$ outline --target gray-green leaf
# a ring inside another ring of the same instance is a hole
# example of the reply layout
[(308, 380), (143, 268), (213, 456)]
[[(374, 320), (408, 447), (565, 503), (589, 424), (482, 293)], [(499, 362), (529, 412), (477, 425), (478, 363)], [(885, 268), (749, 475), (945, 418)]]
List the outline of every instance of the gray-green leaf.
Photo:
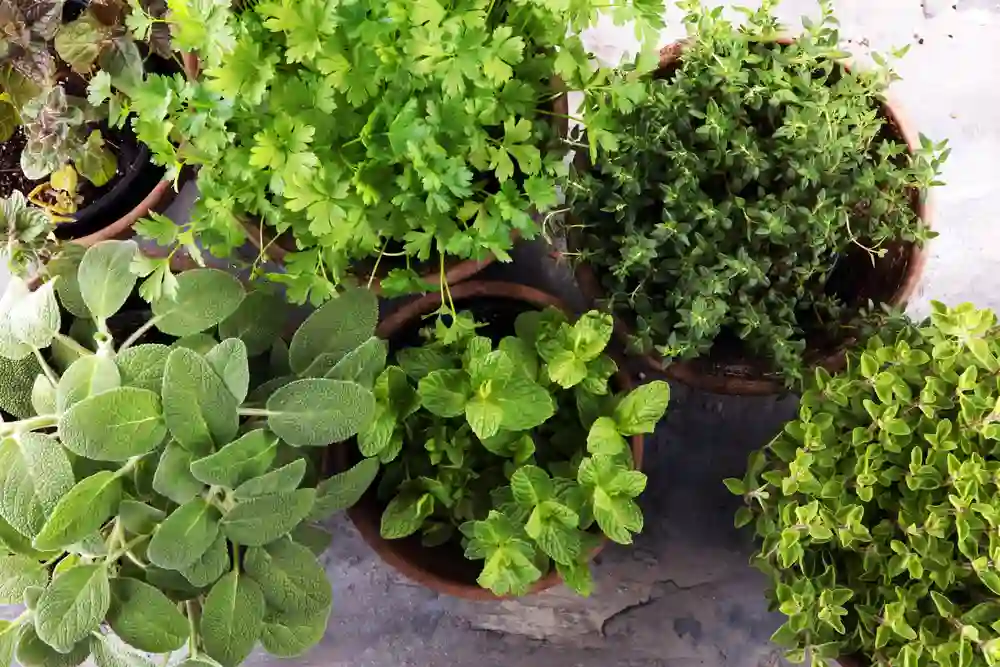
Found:
[(236, 505), (222, 520), (222, 530), (230, 540), (246, 546), (263, 546), (287, 534), (304, 519), (308, 516), (315, 498), (315, 489), (306, 488), (287, 493), (258, 497)]
[(189, 501), (171, 513), (157, 529), (149, 543), (147, 553), (150, 561), (154, 564), (166, 569), (180, 570), (192, 564), (204, 554), (216, 539), (219, 531), (219, 512), (215, 507), (198, 496)]
[(121, 386), (121, 378), (118, 368), (113, 360), (107, 357), (99, 355), (88, 355), (80, 358), (71, 365), (62, 376), (57, 387), (56, 400), (57, 410), (60, 414), (84, 399)]
[(329, 608), (324, 611), (310, 615), (288, 614), (269, 611), (265, 618), (261, 642), (265, 650), (272, 655), (283, 658), (299, 657), (320, 642), (326, 631), (330, 612)]
[(152, 391), (131, 387), (119, 387), (87, 398), (74, 405), (61, 416), (59, 424), (59, 435), (63, 445), (72, 452), (90, 459), (106, 461), (121, 461), (150, 452), (161, 444), (166, 434), (159, 397)]
[(182, 504), (201, 493), (205, 485), (191, 473), (193, 455), (175, 442), (171, 441), (164, 449), (153, 479), (153, 490), (178, 504)]
[(294, 446), (322, 446), (343, 441), (356, 434), (374, 414), (375, 401), (371, 392), (358, 383), (326, 379), (302, 379), (288, 384), (275, 391), (267, 401), (268, 425), (283, 441)]
[(330, 354), (341, 357), (362, 344), (374, 334), (378, 319), (378, 300), (369, 290), (351, 289), (329, 301), (311, 314), (295, 333), (289, 346), (289, 357), (292, 370), (298, 373), (305, 371), (315, 359), (324, 354)]
[(324, 553), (329, 547), (332, 541), (332, 534), (323, 528), (315, 524), (304, 522), (299, 525), (291, 532), (290, 536), (293, 541), (306, 547), (314, 554), (318, 556)]
[(194, 476), (206, 484), (222, 486), (233, 490), (245, 481), (263, 475), (270, 467), (277, 453), (278, 437), (264, 429), (257, 429), (247, 433), (236, 440), (226, 445), (216, 453), (193, 462), (190, 469)]
[(0, 604), (19, 604), (23, 601), (25, 590), (30, 587), (44, 587), (48, 582), (48, 573), (37, 560), (21, 555), (2, 555), (0, 559)]
[(290, 463), (266, 474), (249, 480), (241, 484), (235, 489), (233, 497), (238, 500), (246, 500), (251, 498), (273, 494), (290, 492), (296, 490), (304, 477), (307, 467), (306, 459), (298, 459)]
[(16, 650), (16, 660), (23, 667), (75, 667), (85, 661), (90, 653), (90, 645), (89, 638), (80, 641), (67, 653), (62, 653), (53, 648), (39, 638), (34, 625), (28, 624), (22, 631), (18, 639)]
[(318, 484), (316, 501), (309, 518), (313, 520), (321, 520), (327, 518), (336, 512), (346, 509), (356, 504), (373, 482), (379, 471), (379, 462), (377, 458), (367, 458), (362, 460), (349, 469)]
[(262, 291), (249, 292), (236, 311), (219, 325), (219, 334), (226, 338), (239, 338), (246, 344), (248, 356), (256, 356), (268, 351), (279, 336), (286, 321), (287, 303), (279, 296)]
[(186, 619), (173, 602), (155, 587), (141, 581), (129, 578), (117, 578), (111, 581), (112, 602), (107, 617), (108, 623), (119, 637), (138, 650), (153, 653), (165, 653), (181, 648), (189, 637), (189, 627)]
[(205, 358), (216, 372), (233, 395), (239, 405), (245, 400), (249, 389), (250, 376), (249, 372), (248, 351), (242, 340), (235, 338), (230, 338), (221, 342), (206, 354)]
[(147, 389), (159, 393), (162, 389), (163, 377), (167, 360), (170, 350), (167, 346), (158, 344), (142, 344), (127, 349), (117, 354), (116, 359), (123, 385)]
[(181, 570), (181, 574), (194, 586), (200, 588), (209, 586), (217, 581), (227, 570), (230, 564), (230, 554), (227, 540), (221, 532), (212, 544), (204, 554), (192, 564)]
[(66, 495), (61, 498), (34, 541), (35, 548), (42, 550), (50, 550), (63, 549), (87, 538), (97, 532), (110, 517), (116, 513), (120, 502), (122, 489), (120, 480), (114, 473), (105, 470), (96, 473), (82, 480), (72, 487)]
[(247, 576), (240, 576), (237, 571), (232, 571), (217, 582), (206, 598), (200, 625), (203, 645), (206, 653), (225, 667), (236, 667), (248, 657), (262, 632), (265, 609), (265, 600), (259, 585)]
[(110, 591), (107, 569), (104, 564), (76, 566), (57, 577), (39, 598), (35, 612), (36, 630), (39, 638), (60, 652), (69, 653), (77, 643), (88, 637), (92, 630), (96, 630), (104, 619), (110, 605)]
[(134, 288), (137, 276), (129, 269), (138, 246), (132, 241), (104, 241), (89, 248), (84, 255), (78, 270), (78, 281), (83, 299), (94, 318), (104, 320), (114, 314), (122, 307)]
[(313, 615), (329, 608), (332, 604), (332, 592), (324, 570), (313, 553), (306, 547), (287, 540), (280, 540), (263, 548), (259, 547), (249, 549), (244, 559), (245, 572), (260, 584), (268, 609), (292, 614)]
[(60, 327), (61, 320), (60, 313), (54, 290), (54, 282), (48, 282), (19, 300), (9, 314), (11, 331), (18, 340), (35, 348), (44, 348), (49, 346)]
[(127, 499), (120, 503), (118, 512), (122, 524), (126, 530), (136, 535), (151, 534), (155, 529), (166, 517), (165, 512), (142, 502)]
[(31, 392), (31, 404), (35, 412), (40, 415), (49, 414), (56, 414), (57, 410), (57, 399), (56, 388), (45, 374), (39, 374), (35, 379)]
[(236, 400), (223, 381), (205, 358), (186, 348), (173, 349), (167, 360), (163, 382), (163, 406), (166, 423), (171, 434), (181, 445), (196, 454), (206, 454), (212, 451), (215, 445), (225, 445), (236, 435), (239, 425)]
[(34, 538), (59, 501), (75, 485), (72, 468), (65, 452), (51, 436), (35, 433), (23, 433), (4, 439), (0, 445), (0, 506), (0, 516), (22, 535)]
[(417, 494), (407, 493), (401, 493), (391, 500), (383, 512), (381, 519), (380, 533), (384, 539), (399, 539), (411, 535), (421, 528), (425, 519), (433, 513), (434, 500), (430, 493)]
[(92, 656), (96, 667), (154, 667), (154, 663), (145, 656), (133, 650), (114, 635), (99, 634), (92, 637), (91, 644)]
[(157, 321), (156, 327), (164, 333), (179, 337), (202, 332), (218, 324), (235, 312), (244, 298), (245, 292), (239, 280), (223, 271), (214, 269), (194, 269), (183, 272), (177, 276), (177, 289), (173, 299), (165, 297), (152, 302), (152, 310)]
[(330, 379), (344, 380), (357, 382), (367, 388), (372, 388), (376, 378), (385, 368), (387, 353), (387, 346), (385, 342), (375, 337), (371, 337), (361, 345), (343, 356), (324, 376)]

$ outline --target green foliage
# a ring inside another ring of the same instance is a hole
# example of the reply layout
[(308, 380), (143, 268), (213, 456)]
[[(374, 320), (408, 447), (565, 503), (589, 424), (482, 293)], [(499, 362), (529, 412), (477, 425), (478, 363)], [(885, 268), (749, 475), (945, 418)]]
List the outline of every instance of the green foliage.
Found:
[(230, 3), (181, 0), (170, 4), (175, 41), (201, 56), (205, 80), (193, 86), (178, 77), (153, 77), (130, 97), (139, 136), (154, 151), (156, 161), (176, 173), (185, 164), (198, 165), (201, 197), (193, 210), (192, 229), (213, 253), (223, 257), (246, 241), (245, 221), (284, 236), (297, 249), (286, 257), (286, 272), (269, 276), (287, 286), (291, 300), (319, 302), (329, 298), (359, 260), (404, 255), (382, 287), (395, 293), (427, 290), (416, 269), (434, 255), (481, 259), (492, 253), (506, 261), (516, 233), (529, 239), (540, 232), (530, 213), (551, 209), (556, 202), (556, 181), (566, 172), (553, 102), (559, 95), (557, 78), (574, 90), (605, 83), (576, 34), (592, 23), (599, 9), (611, 10), (617, 21), (634, 19), (647, 36), (662, 26), (663, 0), (545, 0), (526, 2), (515, 0), (368, 0), (336, 4), (323, 0), (271, 0), (230, 7)]
[(752, 455), (745, 478), (725, 480), (728, 488), (748, 503), (737, 515), (737, 526), (753, 522), (763, 543), (755, 562), (771, 579), (771, 603), (789, 618), (773, 637), (799, 661), (808, 652), (820, 659), (855, 654), (874, 665), (988, 667), (1000, 661), (1000, 575), (997, 568), (1000, 516), (998, 441), (1000, 338), (994, 313), (965, 304), (952, 309), (935, 302), (930, 319), (920, 324), (896, 320), (882, 325), (849, 359), (847, 371), (833, 377), (820, 368), (802, 398), (799, 415), (763, 450)]
[(912, 205), (932, 184), (947, 150), (928, 141), (913, 155), (886, 120), (883, 104), (885, 89), (897, 75), (880, 55), (877, 69), (846, 69), (837, 62), (849, 56), (838, 49), (837, 23), (828, 1), (820, 1), (823, 17), (786, 46), (775, 41), (782, 31), (773, 14), (774, 0), (746, 12), (747, 24), (739, 29), (697, 0), (684, 1), (689, 36), (677, 64), (661, 76), (638, 78), (639, 70), (621, 73), (616, 87), (589, 95), (584, 104), (596, 118), (586, 129), (592, 165), (578, 170), (567, 190), (567, 204), (580, 224), (579, 259), (593, 266), (606, 297), (606, 305), (632, 322), (631, 348), (641, 352), (659, 351), (668, 361), (706, 356), (720, 336), (741, 339), (749, 351), (766, 359), (790, 382), (802, 378), (807, 337), (840, 341), (857, 314), (856, 294), (837, 294), (831, 275), (849, 261), (872, 262), (894, 240), (922, 242), (932, 236)]
[[(399, 351), (397, 365), (386, 368), (374, 383), (375, 417), (358, 435), (361, 452), (387, 463), (378, 492), (387, 505), (381, 520), (382, 537), (396, 539), (419, 533), (426, 547), (460, 540), (469, 560), (485, 560), (478, 582), (498, 595), (523, 595), (554, 565), (577, 592), (589, 595), (592, 580), (586, 562), (601, 533), (625, 545), (642, 526), (642, 515), (633, 499), (644, 489), (645, 475), (635, 470), (626, 436), (651, 432), (666, 410), (669, 393), (666, 383), (655, 381), (627, 394), (613, 394), (609, 385), (617, 366), (604, 352), (612, 333), (611, 317), (591, 311), (572, 324), (557, 309), (524, 312), (516, 319), (516, 335), (492, 339), (477, 332), (503, 323), (476, 323), (470, 313), (460, 313), (422, 331), (426, 343)], [(361, 480), (362, 489), (375, 470), (361, 470), (363, 462), (342, 476)], [(331, 510), (356, 500), (358, 494), (340, 497)], [(319, 504), (332, 497), (321, 485)]]
[(32, 207), (21, 192), (15, 190), (7, 197), (0, 200), (0, 229), (4, 230), (5, 249), (8, 256), (8, 265), (13, 273), (24, 276), (30, 268), (47, 260), (52, 253), (54, 245), (54, 224), (48, 215), (42, 210)]
[[(324, 446), (353, 437), (376, 404), (371, 389), (344, 376), (334, 379), (292, 375), (279, 385), (268, 365), (283, 325), (246, 316), (243, 286), (221, 272), (199, 268), (179, 274), (176, 292), (135, 308), (136, 275), (129, 268), (144, 260), (133, 242), (105, 242), (89, 248), (75, 267), (33, 291), (16, 278), (0, 300), (0, 351), (15, 370), (27, 359), (35, 364), (25, 379), (33, 399), (18, 420), (0, 424), (0, 603), (29, 602), (29, 610), (13, 622), (0, 625), (0, 667), (10, 666), (15, 651), (20, 664), (41, 667), (72, 667), (90, 656), (99, 667), (147, 666), (143, 653), (167, 654), (188, 645), (191, 664), (236, 666), (260, 643), (280, 656), (300, 655), (321, 639), (332, 604), (331, 590), (317, 556), (329, 543), (329, 535), (310, 522), (354, 504), (376, 477), (377, 459), (318, 484)], [(292, 341), (320, 340), (331, 369), (339, 367), (372, 341), (376, 321), (357, 317), (375, 298), (350, 292), (326, 305), (305, 334), (297, 331)], [(366, 373), (381, 374), (384, 357), (367, 358)], [(61, 320), (72, 304), (73, 325)], [(71, 294), (61, 311), (56, 297)], [(228, 330), (240, 337), (216, 338)]]

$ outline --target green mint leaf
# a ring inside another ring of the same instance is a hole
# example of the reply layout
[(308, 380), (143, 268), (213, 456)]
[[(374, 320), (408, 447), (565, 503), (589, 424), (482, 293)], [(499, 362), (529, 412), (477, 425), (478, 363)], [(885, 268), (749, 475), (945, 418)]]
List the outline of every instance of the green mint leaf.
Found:
[(292, 370), (302, 372), (321, 354), (332, 354), (338, 359), (361, 345), (374, 334), (378, 319), (378, 300), (369, 290), (351, 289), (338, 296), (312, 313), (295, 333), (289, 346), (289, 356)]
[(287, 319), (288, 306), (285, 301), (278, 296), (264, 291), (255, 291), (248, 293), (237, 309), (219, 325), (219, 335), (224, 338), (240, 338), (246, 346), (248, 356), (253, 357), (267, 352), (282, 333), (282, 327)]
[(181, 569), (180, 572), (189, 583), (198, 588), (208, 587), (216, 582), (230, 567), (230, 555), (228, 541), (221, 532), (205, 552), (191, 564)]
[(666, 410), (670, 395), (668, 383), (661, 381), (654, 381), (632, 391), (620, 401), (614, 412), (614, 419), (618, 427), (619, 432), (627, 436), (653, 432)]
[(30, 587), (45, 587), (48, 583), (48, 573), (37, 560), (21, 555), (5, 555), (0, 557), (0, 604), (18, 604), (22, 603), (26, 589)]
[(466, 419), (477, 437), (482, 440), (492, 437), (499, 432), (504, 418), (504, 406), (487, 396), (475, 395), (466, 403), (465, 408)]
[(232, 496), (238, 500), (246, 500), (266, 495), (288, 493), (297, 489), (307, 470), (307, 461), (301, 458), (265, 474), (248, 480), (237, 486)]
[(309, 515), (314, 503), (316, 494), (315, 489), (302, 489), (291, 492), (275, 494), (253, 498), (238, 504), (226, 514), (222, 521), (222, 530), (231, 541), (248, 546), (262, 546), (270, 543), (287, 534)]
[(546, 365), (549, 379), (564, 388), (570, 388), (583, 382), (588, 374), (586, 362), (570, 350), (559, 350), (549, 359)]
[(150, 562), (164, 569), (180, 570), (192, 564), (204, 554), (215, 540), (219, 532), (219, 511), (199, 496), (189, 501), (175, 510), (160, 524), (149, 543), (147, 551)]
[(326, 379), (302, 379), (285, 385), (273, 393), (266, 403), (269, 428), (289, 445), (319, 447), (344, 441), (354, 435), (373, 417), (376, 403), (371, 392), (358, 383)]
[(450, 370), (454, 369), (455, 365), (453, 359), (438, 349), (423, 347), (412, 347), (399, 350), (396, 354), (396, 361), (405, 374), (414, 380), (419, 381), (432, 372)]
[(142, 344), (127, 349), (118, 353), (115, 359), (123, 385), (145, 389), (159, 393), (162, 389), (163, 377), (170, 348), (164, 345), (154, 344)]
[(97, 629), (107, 613), (111, 600), (107, 568), (102, 564), (74, 566), (55, 579), (39, 598), (35, 611), (35, 629), (40, 639), (62, 653), (69, 653), (77, 643), (89, 636), (91, 632)]
[(523, 375), (515, 374), (498, 383), (494, 384), (490, 393), (490, 398), (498, 403), (503, 411), (502, 430), (525, 431), (535, 428), (545, 422), (555, 414), (555, 401), (546, 389)]
[(233, 395), (238, 404), (245, 400), (249, 389), (250, 377), (248, 354), (245, 344), (240, 339), (232, 338), (223, 341), (206, 353), (205, 358)]
[(602, 531), (610, 539), (618, 543), (627, 545), (632, 543), (632, 533), (641, 532), (643, 525), (643, 518), (640, 508), (630, 499), (623, 496), (613, 496), (606, 493), (602, 488), (598, 487), (594, 490), (593, 509), (594, 517)]
[(0, 496), (0, 516), (21, 535), (31, 537), (36, 535), (61, 499), (74, 486), (74, 475), (68, 458), (58, 441), (50, 436), (36, 433), (24, 433), (4, 439), (0, 444), (0, 486), (4, 491)]
[(205, 652), (224, 667), (236, 667), (248, 657), (262, 633), (265, 610), (265, 600), (259, 585), (247, 576), (242, 576), (235, 570), (223, 577), (213, 586), (204, 603), (200, 626)]
[(111, 461), (121, 461), (150, 452), (162, 443), (166, 435), (159, 396), (149, 390), (130, 387), (118, 387), (87, 398), (70, 407), (60, 418), (58, 432), (63, 445), (74, 453), (94, 460)]
[(536, 466), (529, 465), (518, 468), (511, 477), (510, 484), (514, 497), (517, 503), (527, 508), (532, 508), (553, 497), (555, 490), (551, 479), (547, 472)]
[(105, 522), (117, 512), (122, 490), (120, 479), (109, 471), (101, 471), (82, 480), (72, 487), (60, 500), (33, 542), (35, 548), (45, 551), (49, 550), (64, 549), (98, 531)]
[(178, 337), (200, 333), (217, 325), (235, 312), (244, 298), (244, 288), (236, 278), (220, 270), (210, 269), (191, 269), (178, 275), (176, 293), (171, 297), (166, 295), (152, 302), (151, 307), (157, 323), (156, 327), (163, 333)]
[(108, 625), (123, 640), (136, 649), (150, 653), (167, 653), (182, 648), (189, 637), (188, 621), (174, 603), (156, 587), (133, 578), (116, 578), (111, 581), (111, 604), (107, 616)]
[(401, 493), (391, 500), (382, 514), (380, 532), (383, 539), (399, 539), (411, 535), (420, 529), (425, 519), (433, 514), (434, 504), (433, 495), (426, 493), (421, 494)]
[(163, 409), (166, 425), (174, 439), (185, 448), (196, 454), (205, 454), (233, 439), (238, 429), (237, 402), (232, 393), (206, 359), (197, 353), (185, 348), (178, 348), (171, 351), (167, 359), (163, 381)]
[(594, 360), (602, 353), (610, 342), (614, 327), (613, 317), (609, 314), (596, 311), (589, 311), (580, 317), (572, 327), (571, 335), (574, 352), (582, 359), (587, 362)]
[(380, 469), (378, 458), (365, 458), (347, 470), (325, 480), (318, 485), (316, 502), (309, 516), (310, 520), (323, 520), (337, 512), (351, 507), (358, 502), (374, 481)]
[(472, 391), (468, 374), (462, 370), (436, 370), (429, 373), (419, 380), (418, 391), (423, 407), (435, 415), (442, 417), (456, 417), (463, 413)]
[(589, 597), (593, 592), (594, 585), (592, 573), (589, 567), (586, 563), (577, 562), (566, 564), (558, 562), (556, 564), (557, 570), (567, 586), (572, 590), (578, 594), (585, 597)]
[(608, 493), (612, 495), (623, 495), (632, 498), (638, 497), (645, 490), (647, 479), (646, 475), (639, 471), (633, 470), (619, 470), (605, 488)]
[(107, 241), (90, 247), (83, 256), (78, 271), (80, 293), (88, 309), (95, 319), (104, 320), (114, 314), (122, 307), (135, 286), (136, 276), (131, 272), (130, 267), (138, 248), (134, 241)]
[(269, 611), (300, 616), (311, 616), (328, 612), (332, 605), (332, 591), (324, 570), (312, 552), (307, 548), (287, 540), (281, 540), (263, 548), (259, 547), (249, 549), (244, 559), (244, 567), (247, 575), (254, 579), (260, 585)]
[(205, 489), (205, 485), (191, 472), (193, 456), (189, 451), (172, 441), (167, 444), (162, 453), (152, 482), (153, 490), (178, 504), (183, 504), (201, 493)]
[(536, 543), (540, 549), (557, 563), (568, 565), (577, 562), (581, 554), (582, 546), (578, 529), (579, 517), (572, 509), (555, 501), (548, 500), (542, 502), (533, 509), (525, 525), (525, 531)]
[(121, 386), (121, 379), (119, 371), (113, 360), (105, 356), (89, 355), (77, 359), (65, 372), (60, 379), (57, 387), (56, 400), (57, 411), (61, 413), (86, 398)]
[(218, 452), (197, 460), (190, 464), (190, 469), (195, 478), (206, 484), (234, 489), (244, 482), (260, 476), (267, 472), (274, 461), (278, 448), (278, 437), (264, 429), (256, 429), (245, 434), (236, 440), (224, 446)]
[(587, 451), (592, 454), (611, 456), (617, 456), (629, 451), (628, 441), (618, 432), (618, 427), (613, 419), (606, 417), (599, 417), (592, 424), (587, 436)]

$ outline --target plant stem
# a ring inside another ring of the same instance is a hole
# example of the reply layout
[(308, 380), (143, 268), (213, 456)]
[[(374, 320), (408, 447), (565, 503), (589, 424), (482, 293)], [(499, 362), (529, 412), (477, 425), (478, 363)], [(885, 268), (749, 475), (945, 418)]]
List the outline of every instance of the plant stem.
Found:
[(126, 350), (137, 341), (146, 333), (154, 327), (160, 320), (159, 316), (153, 317), (140, 327), (127, 338), (118, 351), (120, 353)]
[(33, 431), (40, 429), (53, 427), (58, 425), (59, 417), (56, 415), (42, 415), (19, 421), (7, 423), (0, 425), (0, 436), (9, 435)]
[(56, 333), (55, 337), (59, 342), (81, 355), (90, 355), (94, 354), (93, 351), (87, 348), (71, 337), (60, 333)]
[(251, 416), (266, 417), (270, 416), (272, 412), (266, 409), (248, 408), (240, 408), (237, 413), (241, 416)]
[(34, 354), (45, 375), (54, 387), (58, 385), (59, 379), (52, 368), (48, 364), (38, 348), (32, 347), (33, 354)]
[(199, 609), (196, 601), (190, 600), (184, 602), (189, 625), (189, 641), (188, 645), (189, 649), (190, 657), (196, 657), (198, 654), (198, 629), (198, 625)]

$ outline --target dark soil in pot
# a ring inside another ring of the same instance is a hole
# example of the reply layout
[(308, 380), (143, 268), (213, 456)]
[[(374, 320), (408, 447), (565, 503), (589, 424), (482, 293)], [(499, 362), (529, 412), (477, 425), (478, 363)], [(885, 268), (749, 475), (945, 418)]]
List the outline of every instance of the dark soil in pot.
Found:
[[(390, 566), (413, 580), (437, 592), (467, 599), (488, 601), (499, 599), (491, 592), (475, 583), (484, 562), (467, 560), (458, 540), (433, 548), (423, 546), (419, 534), (399, 540), (384, 540), (380, 534), (381, 516), (386, 504), (378, 498), (377, 489), (381, 480), (381, 475), (361, 500), (347, 512), (364, 539)], [(478, 332), (495, 340), (514, 333), (514, 321), (519, 314), (525, 311), (553, 306), (569, 312), (567, 308), (555, 297), (530, 287), (510, 283), (473, 281), (452, 287), (451, 291), (457, 311), (470, 310), (478, 320), (489, 323)], [(380, 323), (377, 334), (389, 342), (390, 360), (394, 351), (421, 343), (419, 331), (433, 320), (426, 319), (441, 305), (440, 294), (428, 294), (405, 305)], [(332, 462), (337, 470), (344, 470), (361, 458), (356, 445), (353, 441), (332, 447)], [(551, 570), (531, 590), (536, 593), (560, 583), (560, 576)], [(636, 468), (642, 468), (643, 436), (630, 438)], [(629, 389), (630, 384), (626, 376), (620, 373), (615, 379), (618, 389)]]

